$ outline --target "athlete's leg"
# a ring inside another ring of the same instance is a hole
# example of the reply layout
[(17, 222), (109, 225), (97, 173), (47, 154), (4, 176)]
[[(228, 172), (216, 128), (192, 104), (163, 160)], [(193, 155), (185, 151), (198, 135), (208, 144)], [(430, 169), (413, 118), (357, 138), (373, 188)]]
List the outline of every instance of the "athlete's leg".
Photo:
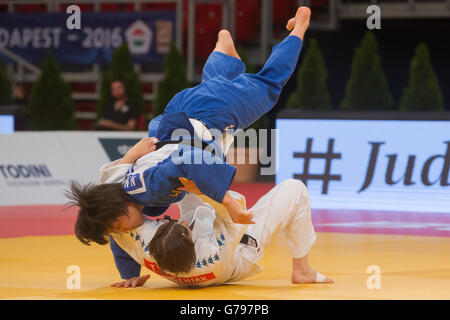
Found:
[(295, 17), (291, 19), (290, 28), (293, 23), (294, 28), (288, 37), (282, 42), (273, 48), (271, 55), (260, 72), (256, 75), (246, 74), (239, 78), (239, 84), (246, 83), (250, 89), (246, 95), (249, 99), (238, 107), (240, 123), (237, 128), (244, 129), (252, 124), (263, 115), (272, 109), (276, 104), (281, 93), (282, 89), (295, 70), (303, 43), (304, 35), (309, 25), (311, 12), (309, 8), (305, 7), (301, 7), (297, 9)]
[(204, 66), (202, 76), (202, 82), (206, 81), (218, 76), (222, 76), (230, 80), (234, 79), (240, 74), (244, 73), (246, 68), (244, 63), (241, 60), (235, 48), (233, 40), (229, 31), (227, 30), (221, 30), (218, 34), (218, 39), (215, 48), (208, 58), (208, 59)]
[[(222, 79), (222, 82), (231, 80), (245, 72), (246, 66), (241, 60), (235, 48), (233, 40), (228, 30), (221, 30), (218, 34), (218, 40), (214, 49), (208, 58), (203, 68), (202, 77), (202, 83), (212, 79)], [(204, 106), (205, 93), (203, 91), (200, 95), (197, 91), (202, 84), (198, 86), (186, 89), (176, 94), (168, 104), (164, 111), (165, 114), (183, 111), (187, 113), (189, 117), (205, 120), (209, 116), (203, 114), (204, 116), (197, 111)], [(206, 107), (206, 110), (211, 111), (209, 107)], [(193, 96), (197, 99), (188, 98)], [(215, 128), (213, 125), (209, 128)], [(157, 127), (155, 122), (155, 127)]]
[(273, 48), (271, 55), (259, 73), (255, 74), (242, 74), (231, 80), (220, 78), (215, 78), (206, 81), (192, 91), (183, 101), (184, 107), (189, 116), (200, 119), (206, 123), (210, 128), (214, 128), (223, 132), (226, 127), (233, 127), (237, 129), (245, 129), (274, 107), (277, 102), (283, 87), (295, 70), (303, 43), (302, 38), (309, 24), (310, 10), (304, 6), (297, 10), (295, 18), (296, 23), (294, 29), (289, 36)]
[(315, 233), (311, 219), (311, 213), (308, 194), (306, 187), (302, 182), (292, 179), (288, 179), (277, 186), (264, 196), (250, 209), (254, 214), (254, 218), (255, 224), (248, 227), (246, 233), (256, 239), (257, 248), (242, 245), (239, 249), (241, 254), (256, 264), (262, 256), (265, 249), (270, 242), (272, 237), (279, 230), (283, 230), (287, 236), (288, 242), (293, 259), (292, 282), (297, 283), (332, 282), (330, 278), (320, 279), (320, 275), (308, 265), (307, 255), (316, 239)]
[(229, 31), (225, 29), (223, 29), (219, 31), (218, 36), (218, 40), (216, 43), (215, 50), (214, 48), (213, 52), (220, 52), (227, 55), (232, 56), (240, 60), (241, 60), (240, 56), (239, 56), (235, 47), (234, 42)]
[[(184, 111), (191, 118), (201, 119), (211, 129), (216, 129), (223, 133), (227, 128), (242, 129), (246, 128), (275, 106), (283, 87), (295, 70), (303, 42), (302, 38), (309, 25), (311, 11), (306, 7), (302, 7), (297, 10), (294, 28), (289, 36), (273, 48), (272, 53), (262, 69), (258, 74), (247, 74), (238, 68), (243, 66), (242, 61), (233, 56), (233, 46), (224, 32), (224, 40), (219, 42), (218, 48), (210, 58), (227, 58), (227, 61), (208, 61), (204, 75), (204, 80), (200, 85), (183, 91), (175, 96), (166, 108), (165, 112)], [(239, 65), (231, 68), (228, 59)], [(237, 69), (238, 76), (230, 80), (234, 75)]]
[(303, 40), (304, 39), (304, 35), (306, 31), (309, 26), (309, 19), (299, 18), (301, 14), (311, 14), (311, 12), (308, 13), (309, 8), (301, 7), (297, 10), (296, 16), (290, 19), (287, 24), (286, 27), (287, 30), (291, 31), (290, 35), (294, 35), (298, 37)]
[(311, 211), (308, 193), (306, 186), (302, 182), (298, 181), (290, 187), (293, 193), (297, 193), (301, 195), (301, 198), (297, 212), (292, 218), (284, 231), (286, 235), (292, 256), (293, 256), (291, 281), (294, 283), (312, 283), (321, 282), (332, 283), (332, 280), (322, 275), (310, 267), (307, 254), (308, 254), (310, 246), (308, 245), (309, 241), (308, 239), (316, 239), (311, 235), (315, 234), (311, 219)]
[[(221, 30), (218, 34), (218, 39), (214, 49), (208, 58), (203, 68), (202, 77), (202, 83), (213, 78), (221, 76), (229, 80), (233, 79), (239, 75), (245, 72), (246, 66), (241, 60), (235, 48), (233, 40), (228, 30)], [(185, 93), (190, 91), (191, 88), (184, 90), (175, 95), (166, 107), (164, 113), (170, 113), (174, 112), (187, 111), (184, 104), (181, 102)], [(154, 127), (157, 127), (156, 121)], [(149, 133), (150, 131), (150, 125), (149, 127)]]

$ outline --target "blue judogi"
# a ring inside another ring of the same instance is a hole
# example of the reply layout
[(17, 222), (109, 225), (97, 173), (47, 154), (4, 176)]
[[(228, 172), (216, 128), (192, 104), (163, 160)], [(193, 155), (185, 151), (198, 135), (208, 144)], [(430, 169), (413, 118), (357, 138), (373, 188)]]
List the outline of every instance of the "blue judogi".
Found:
[[(162, 142), (170, 140), (175, 129), (186, 129), (191, 138), (196, 135), (188, 118), (195, 118), (204, 122), (209, 129), (218, 129), (223, 133), (226, 128), (245, 129), (275, 105), (283, 87), (295, 69), (302, 45), (302, 40), (295, 36), (289, 36), (274, 47), (271, 55), (261, 71), (256, 74), (244, 73), (245, 65), (240, 59), (217, 52), (212, 52), (204, 68), (202, 82), (197, 86), (181, 91), (168, 104), (163, 115), (149, 124), (149, 134), (156, 137)], [(123, 188), (136, 203), (154, 208), (156, 212), (152, 213), (152, 208), (146, 208), (145, 213), (151, 215), (159, 214), (172, 203), (179, 202), (186, 194), (176, 190), (182, 185), (178, 178), (183, 177), (193, 180), (201, 191), (220, 204), (233, 179), (236, 169), (208, 151), (199, 148), (180, 146), (178, 152), (142, 172), (129, 172)], [(185, 163), (182, 159), (216, 159), (207, 163)]]
[(141, 265), (137, 262), (124, 251), (115, 241), (113, 237), (110, 237), (110, 247), (113, 254), (114, 259), (116, 267), (118, 270), (122, 279), (130, 279), (134, 277), (139, 277), (141, 269)]
[[(156, 137), (162, 142), (170, 140), (174, 130), (181, 128), (186, 129), (195, 138), (195, 132), (188, 118), (200, 119), (209, 129), (217, 129), (224, 133), (227, 128), (245, 129), (274, 107), (277, 102), (283, 87), (294, 72), (303, 43), (301, 39), (295, 36), (289, 36), (273, 48), (272, 53), (262, 69), (256, 74), (245, 74), (245, 65), (240, 59), (217, 52), (212, 52), (203, 68), (202, 83), (192, 88), (186, 89), (176, 94), (166, 107), (164, 114), (152, 120), (149, 125), (148, 132), (149, 137)], [(133, 201), (144, 206), (144, 214), (155, 216), (162, 214), (170, 204), (180, 201), (186, 193), (175, 190), (182, 185), (177, 178), (184, 177), (193, 180), (202, 192), (214, 200), (221, 202), (233, 179), (235, 172), (235, 168), (223, 162), (218, 161), (214, 164), (179, 164), (180, 157), (192, 157), (199, 153), (207, 157), (216, 157), (205, 150), (183, 146), (181, 152), (164, 160), (140, 173), (129, 172), (124, 188)], [(111, 248), (114, 254), (116, 265), (124, 279), (139, 275), (140, 266), (111, 240)]]
[[(262, 69), (256, 74), (245, 73), (245, 64), (240, 60), (234, 57), (226, 55), (220, 52), (212, 52), (204, 66), (201, 83), (193, 88), (186, 89), (176, 94), (165, 108), (164, 115), (176, 112), (185, 112), (188, 118), (193, 118), (201, 120), (211, 129), (217, 129), (223, 132), (228, 126), (237, 129), (245, 129), (274, 107), (278, 100), (282, 89), (291, 76), (295, 69), (303, 43), (301, 39), (295, 36), (288, 36), (280, 43), (273, 47), (272, 53)], [(162, 117), (156, 117), (149, 125), (149, 136), (156, 136), (157, 127)]]

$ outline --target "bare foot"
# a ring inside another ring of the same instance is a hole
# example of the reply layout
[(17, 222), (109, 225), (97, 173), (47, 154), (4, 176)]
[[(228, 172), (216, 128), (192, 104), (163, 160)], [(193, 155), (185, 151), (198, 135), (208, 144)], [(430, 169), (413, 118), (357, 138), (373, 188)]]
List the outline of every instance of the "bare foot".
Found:
[(218, 36), (218, 40), (215, 47), (214, 51), (218, 51), (236, 58), (241, 59), (238, 54), (235, 48), (234, 43), (234, 42), (229, 31), (224, 29), (219, 31)]
[(293, 271), (292, 275), (291, 282), (295, 284), (301, 284), (322, 283), (333, 283), (335, 282), (331, 279), (327, 277), (325, 277), (325, 281), (323, 282), (317, 282), (316, 279), (317, 273), (315, 270), (311, 269), (309, 272), (305, 273), (297, 272)]
[(310, 21), (311, 11), (308, 7), (298, 7), (295, 17), (290, 19), (287, 24), (285, 28), (289, 31), (293, 30), (290, 34), (290, 35), (294, 35), (299, 37), (299, 38), (303, 40), (304, 36), (305, 33), (309, 26)]

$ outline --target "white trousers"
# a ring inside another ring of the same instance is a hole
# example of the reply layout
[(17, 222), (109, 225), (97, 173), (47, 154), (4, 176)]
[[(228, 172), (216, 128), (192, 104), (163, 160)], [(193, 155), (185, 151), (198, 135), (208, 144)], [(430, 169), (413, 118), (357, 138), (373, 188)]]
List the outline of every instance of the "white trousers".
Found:
[(245, 233), (255, 239), (257, 243), (256, 247), (244, 244), (239, 244), (235, 258), (239, 260), (235, 272), (230, 281), (234, 281), (242, 279), (258, 272), (263, 269), (257, 264), (263, 255), (265, 249), (272, 239), (272, 236), (280, 230), (285, 233), (291, 253), (293, 258), (300, 258), (306, 256), (316, 239), (316, 235), (314, 229), (311, 219), (311, 211), (309, 198), (307, 188), (301, 181), (293, 179), (288, 179), (276, 186), (266, 194), (249, 210), (253, 212), (255, 224), (248, 227)]

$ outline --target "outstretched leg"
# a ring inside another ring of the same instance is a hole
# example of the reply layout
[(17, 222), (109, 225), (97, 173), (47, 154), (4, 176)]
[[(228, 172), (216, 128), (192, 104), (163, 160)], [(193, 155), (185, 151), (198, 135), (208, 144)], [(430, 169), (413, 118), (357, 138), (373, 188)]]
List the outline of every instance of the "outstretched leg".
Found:
[(224, 29), (219, 31), (218, 36), (218, 40), (214, 49), (213, 52), (220, 52), (230, 56), (232, 56), (240, 60), (242, 60), (241, 59), (237, 52), (235, 47), (234, 42), (229, 31)]
[[(246, 71), (246, 66), (241, 60), (235, 48), (233, 40), (229, 31), (225, 30), (221, 30), (218, 34), (218, 39), (215, 47), (209, 56), (203, 68), (202, 75), (202, 83), (206, 82), (212, 79), (216, 79), (220, 82), (223, 82), (223, 77), (227, 80), (232, 80), (242, 74)], [(200, 119), (207, 123), (211, 110), (210, 106), (205, 105), (205, 92), (197, 93), (199, 86), (193, 88), (189, 88), (182, 91), (175, 95), (166, 107), (164, 111), (165, 114), (170, 113), (183, 111), (187, 113), (189, 117), (193, 118)], [(153, 134), (158, 127), (159, 122), (151, 120), (152, 129), (149, 125), (149, 134)], [(193, 101), (191, 104), (192, 98), (199, 99), (203, 101)], [(217, 128), (213, 124), (209, 128)], [(217, 112), (212, 113), (217, 116)], [(222, 132), (224, 131), (222, 127)]]
[[(309, 8), (305, 7), (300, 7), (297, 11), (295, 17), (290, 19), (287, 24), (285, 28), (289, 31), (293, 30), (290, 34), (298, 37), (303, 40), (305, 32), (309, 26), (310, 19), (309, 18), (311, 14), (311, 12)], [(308, 17), (307, 19), (305, 18)]]
[(290, 35), (280, 43), (273, 47), (272, 52), (262, 69), (256, 74), (243, 73), (245, 69), (245, 65), (238, 57), (231, 37), (227, 31), (220, 32), (217, 46), (208, 59), (203, 71), (203, 80), (201, 84), (183, 93), (182, 101), (177, 104), (177, 111), (184, 111), (189, 117), (202, 120), (211, 129), (216, 129), (223, 133), (227, 128), (240, 129), (246, 129), (262, 116), (273, 108), (276, 104), (284, 86), (295, 70), (303, 43), (302, 38), (308, 27), (311, 11), (306, 7), (301, 7), (297, 10), (294, 20), (295, 24)]
[[(209, 79), (193, 90), (184, 98), (183, 102), (188, 116), (199, 119), (206, 123), (208, 127), (217, 129), (224, 133), (225, 128), (246, 129), (262, 116), (273, 108), (276, 104), (284, 86), (295, 70), (303, 43), (302, 39), (309, 25), (311, 10), (306, 7), (301, 7), (297, 10), (294, 20), (295, 24), (290, 35), (280, 43), (273, 47), (272, 52), (262, 69), (256, 74), (243, 73), (233, 78), (235, 74), (225, 77), (230, 81), (225, 81), (221, 77), (214, 78), (210, 76), (230, 72), (234, 66), (227, 61), (220, 63), (208, 63), (204, 70), (204, 80)], [(243, 65), (236, 52), (231, 36), (226, 32), (221, 32), (215, 51), (211, 54), (210, 59), (222, 56), (232, 60), (231, 62), (238, 62)]]
[(309, 266), (307, 255), (316, 239), (315, 233), (311, 219), (311, 212), (309, 198), (306, 187), (302, 182), (293, 179), (289, 179), (284, 181), (275, 187), (265, 195), (250, 209), (254, 214), (254, 218), (255, 224), (248, 227), (245, 233), (256, 239), (257, 248), (248, 246), (241, 246), (239, 249), (241, 254), (252, 262), (257, 263), (263, 255), (264, 250), (270, 242), (274, 234), (281, 230), (286, 234), (289, 246), (293, 259), (293, 266), (291, 280), (294, 283), (333, 283), (333, 281), (317, 272)]
[(235, 118), (239, 120), (236, 126), (237, 128), (244, 129), (251, 125), (262, 116), (273, 108), (276, 104), (283, 88), (295, 70), (303, 43), (304, 34), (309, 26), (311, 11), (308, 7), (301, 7), (297, 9), (295, 17), (290, 20), (291, 22), (289, 27), (293, 28), (289, 36), (273, 48), (272, 53), (262, 69), (256, 75), (250, 74), (245, 74), (238, 78), (234, 81), (237, 88), (246, 88), (246, 91), (241, 90), (239, 94), (236, 114)]
[(229, 31), (227, 30), (221, 30), (218, 34), (218, 39), (215, 48), (208, 58), (208, 59), (204, 66), (202, 74), (202, 82), (207, 81), (218, 76), (222, 76), (229, 80), (233, 79), (245, 72), (245, 64), (241, 60), (235, 48), (233, 40)]

